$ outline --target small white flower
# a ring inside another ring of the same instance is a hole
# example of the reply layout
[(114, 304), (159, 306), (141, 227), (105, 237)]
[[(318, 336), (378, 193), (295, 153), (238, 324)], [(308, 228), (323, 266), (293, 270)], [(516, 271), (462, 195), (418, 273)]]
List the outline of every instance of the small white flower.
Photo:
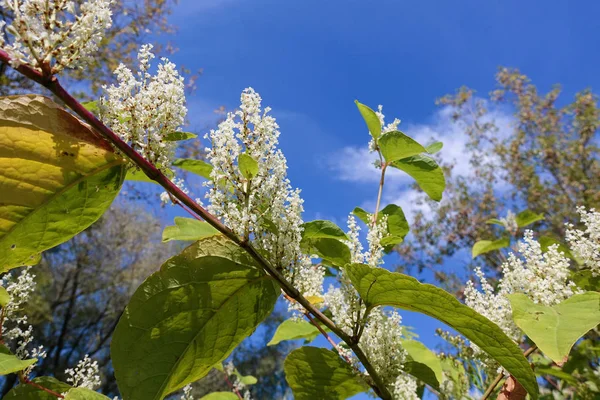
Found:
[(578, 230), (571, 224), (567, 224), (566, 238), (575, 256), (582, 260), (585, 266), (590, 268), (594, 276), (600, 275), (600, 213), (593, 209), (587, 211), (582, 207), (578, 207), (577, 211), (581, 215), (581, 220), (585, 226), (585, 230)]
[(112, 21), (110, 7), (112, 1), (106, 0), (90, 0), (81, 2), (70, 0), (0, 0), (0, 6), (14, 16), (13, 21), (5, 28), (10, 35), (9, 42), (0, 44), (12, 59), (12, 65), (16, 67), (22, 64), (27, 64), (39, 71), (55, 74), (66, 68), (74, 68), (81, 67), (96, 51), (106, 29), (110, 28)]
[(93, 390), (97, 389), (101, 385), (101, 380), (99, 374), (99, 367), (97, 361), (92, 361), (86, 353), (83, 359), (78, 362), (75, 368), (65, 370), (65, 374), (69, 376), (65, 380), (73, 386)]
[(165, 140), (165, 136), (181, 130), (187, 111), (185, 104), (185, 85), (174, 64), (163, 57), (155, 75), (150, 74), (150, 63), (154, 56), (152, 52), (152, 45), (143, 45), (138, 54), (139, 70), (135, 76), (123, 63), (114, 71), (119, 84), (103, 87), (106, 95), (100, 98), (99, 105), (100, 118), (123, 140), (136, 150), (146, 159), (163, 171), (168, 170), (171, 164), (171, 160), (174, 154), (175, 142)]

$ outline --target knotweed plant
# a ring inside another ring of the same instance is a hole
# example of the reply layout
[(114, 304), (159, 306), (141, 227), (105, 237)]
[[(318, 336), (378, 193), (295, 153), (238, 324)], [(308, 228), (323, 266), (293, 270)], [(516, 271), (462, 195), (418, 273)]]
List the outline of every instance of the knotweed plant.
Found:
[[(182, 208), (191, 218), (179, 218), (163, 231), (163, 240), (185, 240), (189, 245), (150, 275), (133, 294), (112, 335), (110, 360), (122, 400), (160, 400), (177, 393), (184, 400), (194, 399), (194, 383), (218, 368), (231, 389), (205, 397), (249, 399), (257, 377), (245, 376), (224, 361), (271, 314), (279, 298), (286, 300), (291, 316), (279, 326), (270, 344), (299, 339), (306, 342), (289, 353), (283, 365), (287, 383), (297, 399), (346, 399), (364, 391), (383, 399), (465, 398), (479, 390), (485, 399), (499, 391), (498, 384), (507, 377), (499, 396), (517, 399), (539, 398), (539, 380), (527, 357), (534, 351), (557, 366), (564, 364), (575, 341), (598, 337), (592, 330), (600, 323), (598, 245), (600, 218), (596, 211), (579, 209), (583, 224), (566, 227), (570, 256), (559, 242), (545, 247), (530, 230), (507, 258), (497, 284), (477, 269), (481, 290), (469, 282), (465, 290), (466, 305), (446, 291), (390, 269), (387, 254), (407, 240), (410, 227), (401, 207), (394, 204), (382, 205), (386, 173), (391, 167), (409, 175), (429, 199), (441, 202), (445, 186), (444, 173), (434, 155), (443, 147), (440, 142), (424, 146), (399, 130), (399, 119), (386, 125), (381, 105), (377, 111), (355, 102), (371, 136), (369, 145), (380, 180), (372, 209), (355, 208), (348, 217), (347, 232), (328, 220), (305, 221), (302, 194), (287, 178), (287, 160), (278, 146), (280, 129), (273, 114), (253, 88), (242, 90), (239, 107), (205, 136), (205, 159), (173, 159), (178, 141), (196, 137), (182, 130), (186, 114), (184, 83), (174, 64), (164, 58), (152, 72), (152, 45), (139, 49), (137, 72), (121, 64), (115, 71), (116, 84), (104, 88), (104, 95), (95, 104), (81, 104), (61, 85), (58, 74), (66, 68), (84, 68), (111, 22), (110, 1), (82, 1), (1, 0), (0, 6), (13, 15), (8, 41), (1, 43), (0, 61), (50, 90), (71, 112), (46, 97), (35, 95), (0, 98), (0, 164), (0, 190), (0, 257), (4, 276), (0, 290), (0, 375), (15, 374), (18, 382), (6, 398), (106, 399), (95, 391), (101, 382), (97, 363), (87, 355), (65, 373), (65, 382), (36, 375), (34, 366), (44, 355), (43, 349), (33, 346), (34, 338), (23, 308), (34, 288), (33, 266), (16, 275), (12, 269), (36, 263), (43, 252), (65, 242), (95, 222), (116, 198), (125, 179), (152, 181), (165, 189), (161, 199)], [(425, 314), (442, 322), (463, 336), (446, 335), (459, 350), (443, 354), (428, 349), (402, 321), (401, 309)], [(529, 211), (491, 221), (506, 228), (510, 237), (475, 243), (474, 255), (509, 246), (525, 226), (544, 218)], [(179, 168), (204, 178), (204, 200), (192, 196), (177, 172)], [(325, 347), (306, 345), (318, 336), (324, 338)], [(483, 362), (487, 369), (470, 373)], [(546, 326), (558, 327), (548, 334)]]

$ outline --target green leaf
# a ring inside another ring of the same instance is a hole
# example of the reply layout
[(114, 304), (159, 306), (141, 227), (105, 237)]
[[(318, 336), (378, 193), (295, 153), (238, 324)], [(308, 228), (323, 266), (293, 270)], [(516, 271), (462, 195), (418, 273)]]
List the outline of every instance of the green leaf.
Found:
[(426, 146), (426, 149), (429, 154), (434, 154), (440, 151), (443, 147), (443, 143), (438, 141)]
[(459, 302), (455, 297), (443, 290), (432, 285), (419, 283), (416, 279), (406, 275), (388, 271), (382, 268), (375, 268), (361, 264), (352, 264), (345, 267), (347, 275), (365, 303), (368, 308), (387, 305), (418, 312), (431, 316), (448, 325), (463, 335), (478, 346), (493, 358), (520, 382), (534, 400), (538, 398), (538, 387), (534, 375), (528, 362), (517, 345), (503, 333), (499, 327), (467, 306)]
[(81, 103), (82, 106), (87, 110), (94, 114), (97, 114), (99, 109), (98, 106), (98, 101), (96, 100), (94, 101), (90, 101)]
[(486, 221), (486, 224), (493, 224), (498, 225), (504, 227), (505, 227), (504, 223), (500, 220), (495, 218), (493, 218)]
[(398, 160), (392, 163), (391, 166), (403, 171), (413, 178), (421, 189), (433, 200), (438, 201), (442, 199), (443, 192), (446, 184), (444, 174), (442, 168), (438, 165), (434, 159), (426, 155), (420, 154)]
[(381, 134), (382, 127), (379, 118), (375, 112), (369, 107), (355, 100), (355, 104), (356, 104), (366, 124), (371, 135), (377, 143), (377, 140)]
[(4, 345), (0, 343), (0, 376), (18, 372), (36, 363), (37, 359), (22, 360), (17, 357), (11, 353), (9, 349)]
[(130, 181), (141, 182), (152, 183), (157, 185), (159, 184), (155, 181), (149, 178), (143, 171), (135, 169), (129, 169), (126, 174), (125, 179), (125, 180)]
[(449, 386), (453, 389), (451, 389), (451, 393), (447, 393), (453, 396), (450, 398), (462, 398), (464, 393), (468, 391), (469, 387), (469, 383), (466, 377), (466, 372), (463, 365), (460, 361), (450, 358), (445, 358), (441, 360), (442, 366), (446, 379), (450, 379), (454, 384)]
[(338, 227), (335, 223), (327, 220), (316, 220), (307, 222), (302, 225), (303, 227), (302, 240), (309, 240), (319, 238), (328, 238), (345, 240), (349, 240), (347, 236), (342, 229)]
[(108, 397), (95, 391), (86, 388), (82, 388), (76, 387), (78, 388), (73, 388), (69, 390), (64, 398), (66, 400), (105, 400), (109, 399)]
[(281, 323), (276, 330), (272, 339), (267, 344), (267, 346), (271, 346), (276, 345), (283, 341), (292, 340), (305, 339), (305, 342), (310, 342), (316, 338), (320, 333), (316, 327), (305, 320), (289, 319)]
[[(3, 400), (57, 400), (56, 396), (31, 385), (25, 384), (19, 384), (7, 393)], [(35, 383), (43, 387), (51, 390), (57, 393), (62, 393), (67, 392), (73, 387), (65, 383), (61, 382), (54, 378), (45, 376), (43, 377), (38, 377), (32, 380)]]
[(0, 97), (0, 200), (0, 273), (19, 266), (31, 264), (40, 253), (64, 242), (91, 225), (106, 211), (120, 190), (126, 171), (125, 161), (114, 152), (110, 144), (99, 137), (93, 130), (49, 99), (41, 96), (29, 95)]
[(211, 179), (210, 175), (212, 171), (213, 166), (201, 160), (187, 159), (183, 159), (181, 158), (174, 161), (172, 165), (179, 168), (195, 174), (205, 178), (209, 180)]
[(543, 376), (548, 375), (553, 376), (565, 381), (571, 385), (575, 386), (578, 382), (576, 378), (572, 375), (566, 372), (565, 372), (558, 368), (550, 367), (540, 367), (536, 366), (535, 371), (537, 375)]
[(577, 294), (562, 302), (551, 307), (533, 303), (526, 295), (520, 293), (508, 295), (511, 305), (514, 321), (537, 346), (547, 356), (560, 365), (565, 362), (572, 347), (577, 340), (600, 323), (600, 292), (587, 292), (581, 294)]
[(539, 243), (543, 252), (547, 252), (549, 248), (553, 245), (558, 245), (557, 251), (562, 252), (567, 257), (575, 261), (577, 261), (576, 259), (568, 247), (559, 241), (551, 237), (547, 236), (540, 236), (538, 240)]
[(200, 400), (238, 400), (238, 396), (232, 392), (213, 392), (202, 397)]
[(389, 204), (384, 208), (380, 211), (379, 215), (387, 215), (387, 226), (389, 234), (394, 236), (403, 237), (407, 235), (410, 229), (404, 213), (401, 207), (394, 204)]
[(11, 300), (10, 294), (8, 292), (4, 287), (0, 286), (0, 307), (3, 307), (7, 305)]
[(238, 370), (234, 368), (234, 373), (240, 382), (244, 384), (245, 385), (253, 385), (257, 383), (258, 382), (257, 378), (251, 375), (244, 375), (240, 374)]
[(238, 158), (238, 163), (240, 171), (243, 177), (247, 179), (251, 179), (257, 175), (259, 170), (258, 162), (249, 155), (245, 153), (241, 153)]
[(290, 352), (284, 363), (284, 369), (287, 381), (294, 394), (295, 400), (342, 400), (367, 390), (367, 386), (354, 372), (351, 367), (332, 351), (326, 349), (306, 346)]
[(253, 332), (260, 323), (271, 313), (280, 292), (274, 280), (265, 274), (248, 254), (224, 236), (212, 236), (194, 243), (178, 255), (168, 260), (159, 271), (151, 275), (135, 292), (125, 310), (114, 333), (111, 346), (111, 354), (118, 385), (124, 400), (158, 400), (190, 383), (203, 377), (219, 362), (224, 360), (239, 343)]
[(399, 131), (392, 131), (384, 134), (379, 138), (378, 144), (385, 161), (389, 163), (407, 158), (427, 151), (425, 148), (413, 139)]
[(594, 276), (591, 270), (582, 270), (572, 273), (571, 280), (580, 288), (586, 291), (591, 291), (600, 292), (600, 275)]
[(197, 135), (193, 133), (189, 132), (174, 131), (166, 135), (164, 138), (165, 141), (182, 141), (197, 138)]
[(330, 264), (337, 267), (341, 267), (351, 262), (351, 255), (350, 250), (346, 244), (336, 239), (328, 238), (317, 238), (310, 240), (305, 240), (301, 242), (301, 246), (307, 253), (314, 254), (321, 258), (325, 264)]
[(440, 384), (443, 380), (443, 375), (441, 362), (437, 355), (430, 350), (421, 342), (414, 340), (401, 340), (403, 348), (407, 351), (410, 359), (405, 365), (407, 372), (427, 384), (436, 389), (438, 389)]
[(352, 212), (355, 216), (359, 218), (362, 222), (368, 225), (372, 222), (371, 219), (371, 214), (370, 214), (363, 209), (359, 207), (356, 207)]
[(510, 246), (510, 238), (505, 237), (503, 238), (492, 241), (488, 240), (481, 240), (475, 243), (472, 249), (472, 259), (482, 254), (508, 247)]
[(174, 217), (175, 226), (166, 226), (162, 235), (162, 241), (167, 242), (172, 240), (193, 241), (199, 240), (206, 237), (220, 234), (220, 232), (218, 231), (205, 221), (200, 221), (196, 219), (180, 217)]
[(544, 219), (543, 215), (541, 214), (537, 214), (529, 210), (525, 210), (516, 215), (515, 219), (518, 227), (522, 228), (529, 225), (533, 223)]

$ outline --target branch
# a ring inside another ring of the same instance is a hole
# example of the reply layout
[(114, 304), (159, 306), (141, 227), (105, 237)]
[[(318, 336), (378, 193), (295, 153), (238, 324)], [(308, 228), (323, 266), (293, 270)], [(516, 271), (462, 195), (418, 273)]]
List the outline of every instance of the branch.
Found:
[(47, 388), (32, 381), (21, 371), (18, 375), (19, 375), (19, 379), (25, 384), (29, 385), (45, 392), (49, 393), (49, 394), (58, 398), (65, 398), (62, 394), (55, 392), (50, 389)]
[[(351, 337), (338, 328), (331, 320), (315, 307), (269, 262), (248, 242), (241, 239), (231, 230), (187, 195), (168, 178), (155, 166), (144, 158), (118, 136), (92, 113), (85, 108), (63, 88), (55, 76), (46, 75), (22, 63), (16, 70), (49, 90), (66, 104), (72, 111), (89, 124), (100, 134), (139, 168), (150, 178), (163, 187), (187, 211), (194, 216), (200, 217), (247, 252), (269, 275), (278, 282), (284, 292), (290, 297), (300, 304), (310, 313), (350, 346), (376, 384), (373, 388), (380, 397), (386, 400), (391, 399), (392, 396), (379, 375), (360, 348), (352, 341)], [(10, 65), (11, 58), (4, 50), (0, 49), (0, 61)]]
[[(504, 377), (504, 373), (502, 372), (496, 376), (494, 380), (487, 389), (483, 395), (481, 399), (482, 400), (487, 400), (489, 397), (494, 391), (497, 386)], [(531, 354), (536, 350), (537, 350), (537, 345), (534, 344), (534, 345), (527, 349), (524, 353), (524, 357), (528, 357)]]

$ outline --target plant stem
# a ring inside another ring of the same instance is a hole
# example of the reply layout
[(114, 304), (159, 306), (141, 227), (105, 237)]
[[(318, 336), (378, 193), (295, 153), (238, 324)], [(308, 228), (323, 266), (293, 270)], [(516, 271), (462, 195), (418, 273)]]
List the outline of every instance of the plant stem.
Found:
[[(483, 395), (481, 399), (481, 400), (485, 400), (489, 398), (489, 397), (494, 391), (497, 386), (504, 377), (504, 373), (502, 372), (496, 376), (494, 380), (489, 386)], [(524, 357), (528, 357), (531, 354), (536, 350), (537, 350), (537, 345), (534, 344), (534, 345), (527, 349), (524, 353)]]
[(62, 394), (55, 392), (36, 383), (32, 381), (22, 372), (22, 371), (18, 373), (19, 379), (22, 383), (26, 384), (46, 392), (58, 398), (65, 398)]
[(383, 158), (380, 151), (378, 150), (381, 168), (381, 174), (376, 205), (375, 211), (373, 215), (372, 224), (372, 228), (374, 228), (377, 222), (378, 213), (380, 206), (383, 188), (384, 185), (385, 173), (387, 166), (386, 162), (384, 164)]
[[(379, 375), (357, 344), (332, 321), (313, 305), (269, 262), (248, 242), (241, 238), (205, 209), (198, 204), (178, 187), (155, 166), (144, 158), (118, 136), (63, 88), (55, 76), (45, 75), (27, 65), (23, 64), (15, 69), (22, 74), (45, 87), (65, 103), (72, 111), (89, 124), (101, 135), (138, 167), (151, 179), (158, 183), (186, 209), (191, 214), (201, 217), (212, 226), (247, 252), (271, 277), (277, 281), (286, 294), (304, 307), (311, 314), (325, 325), (341, 339), (349, 345), (374, 381), (374, 392), (384, 400), (389, 400), (392, 396)], [(0, 49), (0, 61), (10, 65), (11, 58), (4, 50)]]

